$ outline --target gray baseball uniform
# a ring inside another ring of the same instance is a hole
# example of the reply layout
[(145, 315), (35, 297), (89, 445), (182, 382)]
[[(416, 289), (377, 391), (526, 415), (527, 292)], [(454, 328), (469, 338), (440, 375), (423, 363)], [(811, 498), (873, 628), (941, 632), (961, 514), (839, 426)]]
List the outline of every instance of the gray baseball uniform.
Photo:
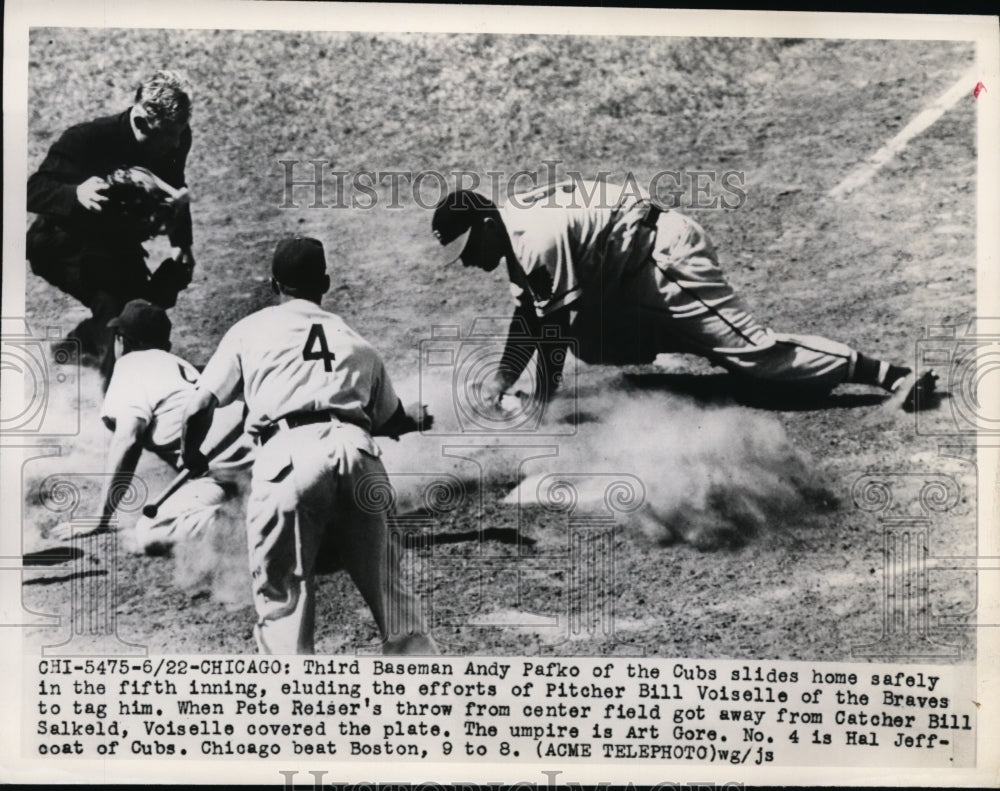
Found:
[(619, 185), (585, 181), (551, 185), (518, 196), (499, 209), (517, 260), (507, 262), (514, 300), (522, 304), (529, 300), (541, 319), (564, 307), (576, 312), (569, 329), (583, 361), (619, 364), (649, 362), (660, 352), (691, 352), (704, 356), (728, 370), (761, 379), (829, 388), (849, 378), (857, 353), (848, 346), (822, 337), (777, 333), (760, 325), (726, 281), (710, 239), (698, 223), (675, 210), (656, 211), (651, 224), (650, 203)]
[(341, 319), (308, 300), (294, 299), (243, 318), (227, 332), (199, 381), (223, 406), (242, 395), (249, 409), (247, 429), (260, 438), (247, 510), (250, 559), (258, 620), (255, 632), (262, 653), (310, 653), (314, 651), (315, 564), (323, 539), (333, 537), (342, 561), (371, 610), (388, 652), (416, 640), (427, 651), (434, 645), (425, 637), (419, 601), (401, 584), (400, 554), (387, 528), (388, 491), (389, 483), (371, 432), (388, 422), (400, 404), (377, 352)]

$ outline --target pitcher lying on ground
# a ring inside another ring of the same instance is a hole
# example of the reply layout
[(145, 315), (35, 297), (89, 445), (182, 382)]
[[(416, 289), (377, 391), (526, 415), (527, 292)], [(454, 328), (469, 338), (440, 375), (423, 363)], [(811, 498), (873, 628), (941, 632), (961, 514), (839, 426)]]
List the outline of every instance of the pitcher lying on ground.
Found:
[(491, 271), (505, 262), (516, 306), (501, 361), (495, 373), (482, 384), (482, 405), (500, 410), (501, 401), (539, 348), (539, 396), (548, 401), (558, 388), (567, 346), (574, 341), (576, 353), (584, 362), (621, 365), (651, 362), (658, 354), (682, 352), (699, 355), (741, 377), (786, 389), (824, 391), (846, 382), (882, 387), (909, 410), (932, 392), (937, 376), (927, 371), (918, 381), (911, 369), (866, 356), (844, 344), (821, 337), (777, 333), (760, 325), (725, 279), (708, 235), (695, 221), (623, 186), (600, 182), (575, 181), (543, 187), (514, 197), (502, 207), (470, 189), (452, 192), (437, 206), (431, 230), (444, 247), (444, 260)]

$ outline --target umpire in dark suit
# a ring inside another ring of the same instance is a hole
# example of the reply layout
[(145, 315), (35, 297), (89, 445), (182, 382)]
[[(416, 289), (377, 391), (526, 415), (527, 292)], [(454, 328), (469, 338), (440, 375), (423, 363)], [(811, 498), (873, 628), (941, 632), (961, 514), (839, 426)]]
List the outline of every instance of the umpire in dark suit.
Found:
[(171, 308), (179, 290), (188, 284), (193, 268), (191, 215), (186, 199), (178, 204), (170, 232), (171, 257), (152, 278), (145, 262), (147, 254), (142, 245), (148, 232), (108, 209), (105, 178), (118, 168), (143, 166), (186, 196), (185, 166), (192, 139), (190, 127), (191, 99), (187, 83), (175, 73), (160, 70), (138, 87), (133, 105), (123, 112), (70, 127), (53, 145), (38, 170), (28, 179), (27, 208), (38, 215), (27, 233), (27, 256), (31, 270), (87, 306), (93, 314), (68, 335), (80, 343), (83, 352), (99, 357), (110, 375), (113, 336), (107, 325), (131, 299), (144, 298)]

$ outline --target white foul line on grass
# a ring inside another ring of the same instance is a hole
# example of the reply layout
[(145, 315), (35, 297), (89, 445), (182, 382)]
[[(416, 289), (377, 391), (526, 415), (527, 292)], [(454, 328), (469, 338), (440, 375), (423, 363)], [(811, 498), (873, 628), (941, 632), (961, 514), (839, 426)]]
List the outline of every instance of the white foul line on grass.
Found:
[(973, 67), (954, 83), (943, 95), (926, 107), (916, 116), (891, 140), (867, 160), (862, 166), (846, 177), (828, 193), (829, 197), (839, 199), (868, 182), (893, 156), (904, 148), (911, 139), (925, 130), (935, 122), (964, 96), (971, 94), (976, 81), (977, 68)]

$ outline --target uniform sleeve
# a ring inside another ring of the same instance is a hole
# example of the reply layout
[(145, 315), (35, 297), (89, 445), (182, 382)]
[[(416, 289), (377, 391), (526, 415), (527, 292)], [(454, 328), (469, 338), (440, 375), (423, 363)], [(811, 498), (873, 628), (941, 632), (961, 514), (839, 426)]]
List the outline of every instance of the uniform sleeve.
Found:
[(227, 405), (243, 394), (243, 381), (242, 368), (239, 351), (240, 345), (235, 326), (227, 332), (199, 378), (198, 388), (213, 393), (221, 407)]
[(567, 223), (562, 221), (562, 213), (555, 209), (540, 207), (533, 210), (535, 215), (512, 243), (523, 275), (523, 283), (517, 285), (530, 291), (538, 316), (545, 316), (576, 301), (582, 293), (573, 261), (573, 255)]
[(400, 403), (399, 398), (395, 391), (387, 371), (381, 358), (376, 355), (373, 377), (373, 383), (371, 409), (372, 430), (375, 430), (384, 425), (395, 413)]
[(532, 298), (523, 272), (517, 262), (508, 259), (507, 266), (510, 292), (514, 302), (517, 307), (525, 307), (532, 306)]
[(155, 404), (151, 401), (149, 392), (145, 385), (147, 378), (143, 373), (140, 366), (135, 365), (129, 354), (117, 360), (102, 406), (101, 419), (112, 429), (119, 421), (130, 418), (140, 419), (148, 425), (152, 422)]

